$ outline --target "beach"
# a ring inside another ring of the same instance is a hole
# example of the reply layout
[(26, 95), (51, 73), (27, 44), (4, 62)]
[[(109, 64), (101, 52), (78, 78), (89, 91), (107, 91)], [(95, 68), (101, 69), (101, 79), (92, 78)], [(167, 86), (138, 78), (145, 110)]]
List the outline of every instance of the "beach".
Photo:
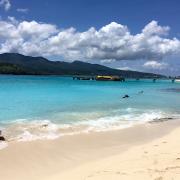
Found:
[(72, 180), (100, 180), (119, 179), (123, 180), (136, 179), (168, 180), (171, 179), (175, 180), (180, 178), (179, 169), (180, 171), (180, 145), (178, 141), (180, 137), (180, 124), (179, 120), (169, 120), (167, 121), (147, 122), (147, 123), (119, 130), (104, 132), (95, 132), (62, 137), (54, 140), (40, 140), (28, 142), (10, 142), (7, 148), (0, 150), (0, 178), (4, 180), (29, 180), (38, 180), (42, 179), (47, 180), (56, 180), (61, 179)]
[(91, 0), (87, 1), (79, 0), (73, 1), (53, 0), (32, 0), (28, 1), (18, 0), (0, 0), (0, 180), (180, 180), (180, 31), (179, 19), (180, 15), (180, 1), (176, 0), (172, 1), (164, 0), (153, 1), (143, 0), (111, 0), (103, 1)]
[[(139, 180), (150, 179), (155, 180), (174, 179), (178, 179), (180, 147), (178, 140), (180, 137), (180, 113), (179, 84), (171, 82), (167, 80), (159, 80), (155, 83), (150, 79), (135, 80), (129, 79), (122, 83), (121, 82), (75, 81), (71, 77), (47, 76), (9, 76), (5, 75), (0, 78), (0, 103), (0, 124), (1, 136), (5, 138), (6, 142), (0, 142), (0, 179), (5, 180), (84, 180), (88, 179), (97, 180), (132, 179)], [(122, 98), (127, 94), (129, 98)]]

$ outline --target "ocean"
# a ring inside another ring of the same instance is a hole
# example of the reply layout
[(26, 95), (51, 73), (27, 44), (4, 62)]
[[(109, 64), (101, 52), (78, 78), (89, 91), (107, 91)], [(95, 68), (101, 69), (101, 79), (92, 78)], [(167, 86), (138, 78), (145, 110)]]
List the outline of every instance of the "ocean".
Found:
[[(81, 133), (97, 132), (113, 130), (129, 127), (139, 123), (144, 123), (149, 121), (166, 120), (179, 119), (180, 115), (180, 83), (173, 83), (169, 80), (158, 80), (154, 82), (151, 80), (133, 80), (129, 79), (124, 82), (96, 81), (89, 81), (73, 80), (72, 77), (48, 76), (22, 76), (0, 75), (0, 129), (5, 137), (10, 141), (29, 141), (39, 139), (52, 139), (67, 135), (71, 135)], [(125, 95), (129, 95), (129, 98), (121, 98)]]

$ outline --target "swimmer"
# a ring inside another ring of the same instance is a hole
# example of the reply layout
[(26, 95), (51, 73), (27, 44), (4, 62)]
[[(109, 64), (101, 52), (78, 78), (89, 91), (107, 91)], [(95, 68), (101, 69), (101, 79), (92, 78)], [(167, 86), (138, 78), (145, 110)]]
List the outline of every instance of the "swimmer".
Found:
[(121, 98), (129, 98), (129, 95), (125, 95)]

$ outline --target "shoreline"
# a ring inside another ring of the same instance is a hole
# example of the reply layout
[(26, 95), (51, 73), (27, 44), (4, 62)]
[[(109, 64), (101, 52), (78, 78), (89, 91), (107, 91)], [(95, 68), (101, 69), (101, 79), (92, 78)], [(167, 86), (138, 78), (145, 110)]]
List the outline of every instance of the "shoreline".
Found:
[[(78, 168), (82, 169), (86, 167), (92, 167), (97, 163), (103, 166), (103, 161), (106, 161), (106, 159), (114, 159), (115, 156), (120, 156), (123, 154), (127, 154), (127, 152), (140, 146), (146, 146), (147, 144), (167, 136), (175, 131), (180, 132), (180, 121), (176, 120), (168, 120), (170, 121), (147, 123), (124, 129), (111, 131), (107, 132), (95, 132), (86, 134), (82, 134), (70, 136), (65, 136), (58, 139), (52, 140), (40, 140), (28, 142), (10, 142), (8, 147), (4, 149), (0, 150), (0, 177), (4, 180), (9, 180), (13, 179), (15, 180), (28, 179), (35, 180), (44, 179), (51, 180), (51, 178), (56, 180), (59, 177), (64, 176), (64, 179), (74, 179), (73, 176), (69, 177), (69, 171), (72, 176), (74, 171), (80, 171)], [(80, 179), (85, 175), (83, 170), (82, 173), (76, 179)], [(89, 168), (89, 172), (93, 169)], [(85, 172), (88, 174), (87, 169)]]
[[(13, 122), (8, 124), (0, 129), (0, 133), (1, 137), (6, 139), (7, 146), (9, 142), (28, 142), (40, 140), (53, 140), (67, 136), (72, 136), (77, 135), (88, 134), (108, 132), (112, 132), (145, 124), (150, 123), (162, 122), (172, 120), (174, 121), (180, 118), (178, 114), (172, 115), (166, 114), (162, 111), (150, 111), (148, 112), (143, 112), (135, 116), (133, 121), (128, 119), (133, 119), (132, 114), (126, 117), (113, 115), (109, 116), (100, 117), (94, 120), (85, 120), (70, 124), (59, 124), (55, 122), (48, 120), (36, 120), (28, 121), (25, 119), (19, 119)], [(0, 151), (3, 147), (1, 141), (0, 142)], [(143, 116), (145, 118), (141, 121), (137, 119), (142, 119)], [(121, 118), (122, 120), (118, 120)]]

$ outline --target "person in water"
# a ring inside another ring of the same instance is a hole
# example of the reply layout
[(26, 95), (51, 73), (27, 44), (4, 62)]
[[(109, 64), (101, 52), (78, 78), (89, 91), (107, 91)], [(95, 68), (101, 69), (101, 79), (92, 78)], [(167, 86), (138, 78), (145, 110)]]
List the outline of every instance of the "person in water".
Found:
[[(127, 95), (125, 95), (121, 98), (129, 98), (130, 96), (126, 94)], [(138, 94), (143, 94), (145, 92), (143, 91), (139, 91)]]
[(129, 95), (125, 95), (121, 98), (129, 98)]

